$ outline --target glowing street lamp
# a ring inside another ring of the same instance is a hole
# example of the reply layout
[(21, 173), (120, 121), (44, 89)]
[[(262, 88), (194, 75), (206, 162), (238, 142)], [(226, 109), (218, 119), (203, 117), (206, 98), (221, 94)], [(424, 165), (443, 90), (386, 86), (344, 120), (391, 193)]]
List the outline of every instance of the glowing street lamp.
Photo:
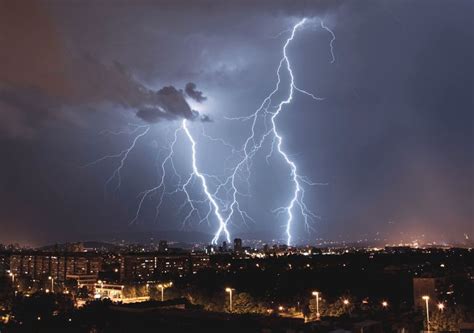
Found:
[(386, 301), (382, 301), (382, 306), (383, 308), (387, 308), (388, 306), (388, 302)]
[(51, 275), (50, 277), (49, 275), (48, 280), (51, 280), (51, 292), (54, 293), (54, 279)]
[(11, 276), (12, 284), (14, 284), (15, 280), (15, 274), (11, 272), (9, 274), (10, 278)]
[(167, 284), (158, 284), (158, 288), (160, 288), (161, 292), (161, 300), (163, 303), (164, 299), (164, 289), (172, 286), (173, 284), (174, 283), (170, 282)]
[(316, 314), (318, 321), (320, 317), (319, 306), (319, 293), (318, 291), (314, 291), (313, 290), (312, 295), (315, 296), (316, 302)]
[(233, 304), (232, 300), (233, 290), (235, 289), (227, 287), (225, 290), (228, 294), (229, 292), (229, 309), (231, 313), (233, 309)]
[(422, 296), (422, 298), (425, 302), (426, 308), (426, 315), (427, 331), (429, 331), (430, 327), (429, 309), (429, 301), (430, 297), (426, 295), (424, 296)]
[(163, 303), (164, 299), (164, 288), (163, 284), (158, 284), (158, 288), (160, 288), (161, 292), (161, 300)]
[(438, 303), (438, 305), (437, 306), (440, 311), (443, 311), (445, 307), (446, 306), (442, 303)]
[(348, 299), (344, 299), (343, 302), (344, 305), (349, 305), (349, 300)]

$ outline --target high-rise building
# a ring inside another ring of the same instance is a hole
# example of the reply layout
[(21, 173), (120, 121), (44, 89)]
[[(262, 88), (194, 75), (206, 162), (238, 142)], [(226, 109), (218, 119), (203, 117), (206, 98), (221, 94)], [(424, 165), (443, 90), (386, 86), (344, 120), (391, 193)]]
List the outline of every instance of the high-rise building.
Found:
[(10, 269), (12, 273), (19, 276), (24, 275), (37, 279), (46, 278), (50, 276), (59, 281), (64, 281), (67, 275), (75, 275), (80, 274), (93, 275), (97, 276), (102, 266), (102, 257), (93, 253), (71, 253), (27, 252), (11, 254)]
[(235, 238), (234, 241), (234, 251), (237, 252), (242, 252), (242, 239), (239, 238)]
[(148, 281), (158, 280), (167, 277), (182, 277), (190, 274), (194, 274), (199, 270), (209, 266), (209, 256), (204, 254), (165, 254), (159, 253), (131, 253), (122, 256), (120, 260), (120, 279), (127, 282)]

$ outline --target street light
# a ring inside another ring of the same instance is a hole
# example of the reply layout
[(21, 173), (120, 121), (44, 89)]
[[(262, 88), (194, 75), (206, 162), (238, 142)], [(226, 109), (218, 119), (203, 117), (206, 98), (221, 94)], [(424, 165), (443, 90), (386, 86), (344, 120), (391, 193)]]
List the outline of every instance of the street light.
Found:
[(51, 280), (51, 292), (54, 293), (54, 279), (51, 275), (50, 277), (49, 275), (48, 280)]
[(171, 287), (173, 284), (174, 283), (170, 282), (166, 284), (158, 284), (158, 288), (162, 289), (161, 290), (161, 300), (163, 303), (164, 299), (164, 289), (167, 288)]
[(163, 284), (158, 284), (158, 286), (161, 290), (161, 300), (163, 303), (164, 299), (164, 288)]
[(349, 304), (349, 300), (348, 299), (344, 299), (343, 302), (344, 305), (348, 305)]
[(12, 280), (12, 284), (14, 284), (15, 280), (15, 274), (11, 272), (10, 271), (9, 276), (10, 276)]
[(234, 293), (232, 293), (234, 289), (232, 288), (227, 287), (225, 290), (228, 294), (229, 292), (229, 309), (231, 313), (232, 311), (233, 307), (232, 298), (232, 294)]
[(384, 307), (384, 308), (388, 307), (388, 302), (386, 301), (382, 301), (382, 307)]
[(313, 290), (312, 295), (315, 296), (316, 302), (316, 314), (318, 321), (320, 317), (319, 306), (319, 293), (318, 291), (314, 291)]
[(425, 302), (426, 306), (426, 320), (427, 326), (427, 330), (428, 332), (430, 328), (429, 309), (429, 301), (430, 297), (426, 295), (424, 296), (422, 296), (422, 298)]
[(438, 303), (438, 305), (437, 306), (440, 311), (443, 311), (445, 307), (446, 306), (442, 303)]

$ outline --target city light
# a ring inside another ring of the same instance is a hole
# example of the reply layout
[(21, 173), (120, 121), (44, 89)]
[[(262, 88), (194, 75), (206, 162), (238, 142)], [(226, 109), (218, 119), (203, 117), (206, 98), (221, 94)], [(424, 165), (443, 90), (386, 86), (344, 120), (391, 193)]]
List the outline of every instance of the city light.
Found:
[(51, 282), (51, 292), (55, 293), (54, 292), (54, 278), (52, 276), (48, 276), (48, 280), (52, 281)]
[(233, 291), (235, 289), (229, 287), (225, 288), (225, 290), (228, 294), (229, 292), (229, 311), (232, 312), (233, 308), (233, 299), (232, 301)]
[(318, 291), (314, 291), (313, 290), (312, 295), (315, 296), (316, 302), (316, 314), (318, 321), (320, 317), (319, 306), (319, 293)]
[[(83, 295), (88, 291), (87, 300), (108, 298), (112, 303), (125, 304), (136, 302), (145, 302), (150, 300), (150, 293), (154, 290), (158, 300), (165, 301), (164, 290), (175, 285), (170, 281), (154, 281), (149, 273), (155, 272), (140, 264), (136, 267), (146, 268), (136, 272), (121, 284), (117, 282), (101, 280), (91, 277), (92, 281), (82, 280), (76, 284), (80, 288), (62, 286), (63, 277), (51, 268), (47, 271), (42, 271), (44, 276), (37, 278), (34, 282), (43, 293), (59, 292), (65, 295), (70, 295), (73, 300), (78, 294), (78, 290)], [(193, 274), (201, 269), (214, 268), (216, 272), (225, 272), (230, 275), (247, 268), (253, 269), (257, 264), (264, 269), (273, 265), (285, 273), (290, 263), (294, 269), (306, 269), (306, 262), (291, 261), (293, 255), (303, 256), (302, 252), (308, 250), (304, 248), (292, 247), (274, 248), (274, 257), (270, 256), (271, 250), (267, 247), (263, 251), (257, 248), (250, 248), (237, 255), (227, 255), (228, 261), (209, 262), (210, 256), (200, 253), (196, 250), (190, 252), (193, 259), (197, 259), (187, 274)], [(294, 298), (294, 304), (284, 303), (280, 299), (270, 298), (254, 307), (252, 306), (249, 311), (255, 314), (279, 314), (280, 317), (297, 318), (314, 321), (316, 326), (322, 317), (322, 293), (316, 289), (309, 289), (305, 303), (302, 299)], [(352, 311), (365, 311), (369, 315), (377, 306), (381, 314), (385, 312), (384, 320), (391, 320), (396, 317), (397, 309), (393, 304), (398, 304), (402, 299), (391, 296), (390, 301), (386, 294), (373, 294), (374, 299), (370, 299), (367, 295), (351, 294), (347, 291), (328, 305), (329, 309), (336, 305), (342, 315), (351, 315)], [(434, 316), (440, 315), (450, 307), (441, 294), (422, 294), (417, 289), (414, 293), (422, 306), (423, 329), (427, 331), (435, 329)], [(242, 297), (243, 307), (237, 307), (235, 297), (244, 295), (236, 295), (236, 290), (229, 285), (216, 289), (216, 293), (225, 296), (220, 307), (207, 311), (223, 311), (234, 314), (247, 309), (246, 304), (251, 304), (255, 301), (250, 294), (250, 298)], [(175, 276), (184, 273), (182, 267), (183, 263), (177, 260), (182, 254), (177, 251), (175, 260), (170, 260), (170, 254), (162, 255), (169, 264), (166, 269), (170, 272), (176, 264)], [(157, 260), (150, 260), (150, 254), (141, 254), (137, 258), (143, 257), (143, 262), (150, 263), (150, 268), (156, 264)], [(198, 298), (198, 304), (205, 306), (207, 302), (214, 303), (212, 298), (202, 300), (190, 293), (195, 303)], [(135, 297), (124, 297), (123, 290), (130, 286)], [(21, 297), (29, 297), (34, 294), (33, 285), (23, 287), (31, 292), (22, 296), (18, 291)], [(253, 261), (257, 252), (265, 255), (256, 263)], [(234, 250), (226, 248), (225, 250), (218, 249), (219, 253), (231, 254)], [(339, 250), (332, 249), (334, 253), (346, 254), (347, 247)], [(76, 307), (86, 306), (84, 300), (75, 302)], [(5, 278), (10, 282), (11, 272), (5, 272)], [(283, 257), (280, 263), (275, 263), (275, 257)], [(14, 265), (20, 265), (21, 260), (13, 260)], [(373, 254), (370, 249), (366, 251), (367, 257)], [(15, 278), (16, 285), (20, 282), (16, 273)], [(334, 257), (335, 261), (347, 259)], [(48, 319), (41, 315), (42, 322)], [(189, 260), (189, 254), (182, 258)], [(152, 253), (154, 259), (159, 255)], [(16, 266), (14, 271), (21, 272)], [(95, 291), (89, 288), (95, 286)], [(360, 253), (359, 249), (353, 253)], [(86, 289), (79, 290), (82, 286)], [(167, 299), (172, 299), (170, 294)], [(271, 261), (265, 261), (267, 257)], [(255, 281), (249, 281), (250, 285)], [(45, 283), (46, 287), (41, 284)]]
[(422, 298), (425, 302), (426, 308), (426, 328), (429, 332), (430, 326), (429, 307), (429, 301), (430, 297), (426, 295), (422, 296)]
[(158, 284), (158, 288), (160, 288), (161, 292), (161, 300), (163, 303), (164, 299), (164, 289), (169, 288), (174, 284), (171, 282), (164, 284)]

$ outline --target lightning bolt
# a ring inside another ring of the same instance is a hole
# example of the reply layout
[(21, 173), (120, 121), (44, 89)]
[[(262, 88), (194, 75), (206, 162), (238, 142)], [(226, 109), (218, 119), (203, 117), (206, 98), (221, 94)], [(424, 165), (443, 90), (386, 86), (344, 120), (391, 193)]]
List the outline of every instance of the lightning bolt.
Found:
[(161, 175), (160, 180), (158, 185), (142, 192), (137, 196), (140, 198), (138, 206), (136, 211), (135, 216), (130, 222), (131, 225), (136, 222), (139, 217), (143, 204), (146, 198), (157, 192), (161, 190), (158, 203), (156, 207), (156, 212), (155, 216), (157, 217), (162, 204), (164, 196), (166, 192), (166, 185), (165, 181), (166, 177), (166, 165), (169, 163), (174, 171), (175, 175), (176, 175), (180, 178), (174, 166), (173, 160), (172, 158), (174, 154), (174, 149), (177, 139), (178, 133), (181, 129), (179, 126), (174, 132), (174, 136), (171, 142), (169, 147), (169, 151), (165, 158), (161, 164)]
[[(266, 158), (267, 162), (272, 155), (275, 147), (280, 155), (289, 167), (290, 171), (290, 179), (293, 184), (294, 189), (290, 200), (287, 206), (279, 207), (273, 211), (278, 214), (286, 213), (287, 217), (285, 231), (288, 245), (291, 245), (292, 239), (291, 229), (294, 218), (294, 209), (296, 207), (303, 218), (307, 227), (310, 228), (310, 221), (317, 217), (307, 206), (304, 200), (305, 192), (303, 184), (310, 185), (318, 185), (305, 177), (299, 174), (296, 164), (289, 156), (283, 148), (283, 139), (277, 128), (276, 120), (284, 106), (292, 103), (294, 91), (299, 92), (317, 101), (324, 99), (296, 86), (295, 79), (287, 51), (290, 44), (294, 39), (297, 31), (304, 25), (307, 19), (303, 18), (292, 27), (290, 36), (286, 40), (283, 46), (282, 53), (283, 53), (276, 71), (277, 81), (274, 89), (265, 98), (257, 110), (252, 114), (248, 116), (235, 118), (226, 118), (230, 120), (252, 121), (250, 134), (247, 138), (242, 149), (243, 157), (234, 169), (230, 177), (232, 186), (232, 202), (230, 206), (230, 212), (225, 221), (225, 225), (227, 225), (236, 211), (240, 211), (240, 207), (238, 199), (239, 191), (236, 179), (243, 168), (249, 176), (249, 167), (252, 158), (262, 147), (266, 139), (271, 136), (272, 140), (271, 149)], [(284, 68), (290, 77), (289, 87), (287, 98), (277, 104), (274, 111), (270, 111), (272, 104), (272, 100), (277, 93), (281, 90), (281, 73)], [(265, 124), (266, 131), (258, 141), (256, 137), (256, 129), (259, 117), (263, 117)], [(332, 43), (335, 38), (334, 34), (321, 22), (322, 28), (331, 32), (333, 39), (330, 44), (331, 48), (331, 53), (333, 56)], [(218, 230), (213, 240), (214, 241), (219, 238), (220, 234)], [(268, 116), (271, 123), (267, 125)], [(243, 218), (248, 217), (242, 212)]]
[[(201, 221), (205, 220), (210, 218), (212, 212), (219, 222), (219, 231), (224, 233), (228, 242), (230, 242), (230, 234), (225, 224), (219, 205), (218, 201), (225, 206), (225, 202), (217, 197), (217, 193), (226, 185), (222, 184), (217, 176), (209, 175), (201, 172), (197, 166), (196, 147), (196, 142), (187, 126), (185, 118), (179, 127), (175, 128), (174, 134), (169, 146), (167, 154), (160, 165), (161, 175), (157, 185), (140, 193), (138, 205), (134, 218), (130, 221), (130, 225), (136, 222), (140, 216), (143, 205), (146, 199), (157, 193), (160, 195), (156, 207), (156, 216), (158, 216), (165, 194), (171, 195), (180, 192), (185, 193), (185, 200), (180, 210), (187, 205), (191, 208), (183, 220), (183, 225), (195, 213), (199, 216)], [(133, 135), (138, 133), (133, 139), (131, 145), (119, 153), (105, 156), (88, 164), (87, 166), (95, 164), (110, 158), (120, 158), (120, 163), (108, 180), (106, 184), (110, 182), (114, 177), (119, 177), (119, 184), (117, 190), (120, 185), (120, 172), (124, 165), (130, 152), (134, 149), (139, 139), (148, 133), (150, 126), (139, 126), (133, 125), (131, 129), (119, 131), (102, 131), (101, 134), (111, 134), (115, 135), (126, 134)], [(175, 151), (175, 146), (178, 140), (178, 136), (181, 131), (185, 132), (187, 139), (191, 142), (192, 156), (192, 171), (184, 183), (182, 183), (182, 178), (178, 173), (174, 165), (173, 158)], [(166, 191), (167, 165), (169, 165), (180, 181), (176, 189), (170, 192)], [(193, 200), (189, 188), (196, 178), (200, 181), (202, 189), (205, 195), (205, 200)], [(201, 217), (197, 205), (201, 204), (209, 202), (209, 210), (205, 217)], [(218, 185), (215, 192), (211, 193), (206, 177), (217, 181)], [(210, 137), (203, 132), (203, 136), (212, 141), (215, 141), (233, 149), (235, 149), (223, 140)]]
[[(294, 92), (298, 92), (317, 101), (324, 99), (297, 86), (292, 67), (287, 51), (297, 32), (305, 23), (307, 19), (303, 18), (290, 29), (282, 33), (291, 32), (283, 45), (281, 58), (276, 71), (277, 80), (273, 90), (265, 97), (259, 107), (249, 116), (234, 118), (227, 118), (228, 120), (251, 121), (250, 131), (241, 148), (237, 149), (222, 139), (209, 136), (202, 130), (202, 136), (213, 142), (217, 142), (231, 149), (231, 157), (237, 158), (234, 166), (225, 170), (228, 175), (223, 178), (217, 176), (204, 173), (199, 169), (197, 159), (197, 146), (196, 141), (188, 127), (187, 119), (183, 119), (179, 126), (174, 130), (174, 134), (170, 142), (167, 153), (160, 165), (160, 176), (157, 185), (139, 193), (137, 210), (133, 219), (129, 223), (135, 223), (140, 216), (142, 208), (146, 199), (158, 193), (158, 202), (156, 206), (156, 216), (157, 218), (165, 195), (184, 194), (185, 200), (179, 209), (179, 213), (186, 207), (190, 208), (183, 220), (183, 227), (192, 216), (197, 215), (200, 223), (207, 220), (209, 222), (212, 215), (218, 220), (218, 227), (212, 240), (212, 244), (217, 244), (220, 238), (224, 236), (227, 241), (231, 239), (228, 226), (237, 217), (245, 223), (254, 221), (246, 211), (242, 209), (240, 201), (241, 197), (249, 197), (250, 178), (253, 159), (267, 141), (271, 138), (270, 151), (266, 156), (267, 164), (275, 152), (280, 156), (289, 168), (292, 187), (291, 195), (286, 206), (279, 207), (272, 211), (278, 215), (283, 214), (287, 215), (285, 231), (288, 246), (292, 244), (292, 237), (291, 230), (297, 213), (302, 217), (307, 228), (310, 228), (310, 222), (317, 217), (307, 206), (305, 202), (305, 185), (318, 185), (299, 173), (297, 166), (283, 147), (283, 138), (277, 127), (277, 119), (285, 106), (291, 104), (294, 96)], [(107, 155), (89, 164), (94, 164), (110, 158), (119, 158), (119, 164), (107, 181), (106, 186), (114, 179), (118, 178), (116, 190), (121, 186), (121, 171), (124, 166), (129, 154), (135, 147), (139, 139), (146, 135), (150, 129), (149, 125), (134, 125), (130, 130), (116, 132), (108, 131), (103, 132), (116, 135), (123, 134), (135, 135), (130, 146), (117, 154)], [(184, 132), (187, 139), (191, 145), (191, 172), (184, 181), (175, 168), (173, 157), (180, 132)], [(166, 185), (167, 171), (170, 167), (179, 181), (174, 191), (167, 191)], [(204, 195), (204, 199), (197, 200), (192, 197), (190, 190), (197, 180)], [(332, 57), (331, 64), (335, 61), (333, 46), (335, 35), (321, 20), (321, 28), (331, 33), (330, 49)], [(288, 87), (284, 89), (281, 76), (284, 71), (289, 77)], [(282, 94), (287, 97), (275, 104), (274, 99)], [(207, 212), (202, 217), (201, 210), (202, 205), (207, 205)], [(261, 134), (258, 129), (263, 123), (264, 130)]]
[[(191, 144), (192, 154), (192, 168), (193, 172), (192, 175), (196, 176), (201, 182), (202, 187), (204, 192), (206, 196), (213, 208), (214, 213), (219, 222), (219, 229), (218, 233), (224, 232), (227, 240), (230, 244), (230, 235), (223, 217), (222, 217), (220, 209), (213, 195), (210, 193), (205, 176), (200, 172), (197, 166), (196, 155), (196, 143), (188, 128), (186, 118), (182, 122), (182, 126)], [(191, 177), (187, 180), (190, 181)]]
[(335, 62), (335, 58), (333, 44), (336, 39), (336, 37), (333, 31), (326, 26), (323, 20), (320, 21), (321, 28), (325, 30), (330, 33), (332, 37), (330, 42), (329, 42), (331, 57), (331, 63), (333, 63)]
[[(282, 146), (283, 140), (277, 129), (277, 126), (275, 121), (284, 106), (290, 104), (293, 98), (293, 92), (296, 90), (307, 95), (316, 100), (320, 100), (321, 99), (310, 93), (296, 87), (294, 76), (289, 58), (288, 59), (287, 50), (288, 46), (293, 39), (298, 28), (302, 26), (307, 20), (304, 18), (294, 26), (291, 35), (286, 41), (283, 48), (283, 58), (288, 73), (290, 77), (289, 93), (287, 99), (279, 103), (277, 108), (271, 117), (272, 130), (274, 137), (273, 144), (277, 140), (277, 149), (279, 153), (283, 158), (290, 168), (291, 172), (291, 177), (294, 187), (293, 195), (288, 206), (277, 208), (277, 211), (286, 211), (288, 217), (286, 225), (287, 245), (291, 245), (292, 237), (291, 232), (291, 228), (293, 220), (293, 207), (298, 206), (307, 226), (308, 224), (308, 220), (312, 217), (317, 217), (309, 210), (308, 210), (304, 201), (304, 190), (301, 184), (304, 180), (298, 173), (296, 164), (291, 160), (287, 153), (283, 150)], [(281, 61), (277, 72), (278, 80), (278, 87), (280, 82), (280, 72), (282, 63)]]
[(146, 135), (149, 131), (151, 127), (147, 125), (140, 125), (142, 126), (133, 125), (134, 129), (129, 131), (125, 131), (115, 132), (108, 131), (109, 134), (117, 135), (124, 134), (128, 134), (132, 135), (138, 132), (138, 134), (134, 137), (130, 146), (118, 153), (104, 156), (96, 160), (85, 165), (84, 167), (88, 167), (108, 159), (114, 159), (119, 158), (119, 164), (112, 174), (107, 180), (105, 186), (106, 188), (112, 180), (116, 178), (118, 179), (117, 184), (115, 190), (119, 189), (121, 185), (121, 171), (124, 166), (127, 159), (130, 153), (135, 147), (139, 139)]

